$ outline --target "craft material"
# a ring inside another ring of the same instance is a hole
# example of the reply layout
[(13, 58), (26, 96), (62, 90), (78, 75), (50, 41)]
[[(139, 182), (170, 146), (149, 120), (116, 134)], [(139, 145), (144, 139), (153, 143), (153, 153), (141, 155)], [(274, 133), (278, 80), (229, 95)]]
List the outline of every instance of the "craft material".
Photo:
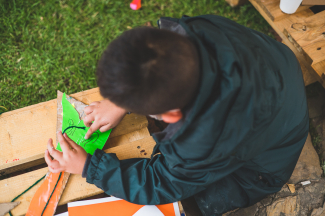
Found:
[(0, 216), (6, 216), (4, 215), (8, 213), (10, 214), (9, 212), (19, 204), (21, 203), (19, 202), (11, 202), (9, 203), (0, 203)]
[[(95, 139), (92, 139), (93, 136), (90, 137), (83, 147), (82, 145), (84, 141), (78, 143), (79, 140), (84, 137), (88, 129), (87, 129), (82, 120), (80, 121), (79, 113), (76, 109), (76, 103), (70, 103), (67, 98), (71, 101), (74, 98), (68, 97), (60, 92), (58, 92), (58, 98), (60, 98), (61, 104), (58, 103), (58, 108), (57, 112), (60, 113), (62, 109), (62, 115), (58, 115), (57, 128), (62, 130), (62, 134), (66, 133), (70, 138), (80, 145), (89, 153), (93, 153), (97, 148), (102, 149), (106, 142), (111, 130), (106, 133), (95, 132), (96, 134)], [(43, 216), (52, 216), (55, 211), (64, 189), (70, 175), (71, 174), (64, 172), (59, 173), (48, 173), (46, 178), (40, 187), (35, 194), (31, 202), (28, 210), (26, 216), (34, 216), (38, 215)], [(62, 151), (58, 142), (56, 149)], [(86, 106), (80, 102), (77, 103), (80, 105)], [(74, 122), (79, 122), (76, 126)]]
[(303, 0), (281, 0), (280, 3), (280, 8), (284, 13), (291, 14), (295, 13), (296, 11), (300, 5), (302, 1)]
[(61, 194), (61, 190), (63, 182), (63, 173), (49, 173), (49, 174), (44, 181), (33, 197), (31, 203), (27, 212), (26, 216), (51, 216), (53, 215), (55, 211)]
[[(4, 149), (0, 155), (0, 164), (1, 176), (10, 173), (29, 168), (43, 162), (44, 152), (49, 137), (54, 138), (54, 146), (56, 146), (55, 136), (57, 131), (62, 129), (56, 129), (57, 109), (57, 99), (50, 101), (13, 111), (3, 113), (0, 117), (0, 144)], [(155, 142), (150, 135), (147, 128), (148, 123), (145, 116), (139, 115), (133, 113), (125, 116), (121, 123), (117, 127), (113, 129), (105, 146), (107, 147), (104, 151), (107, 153), (115, 153), (121, 160), (140, 157), (150, 157)], [(46, 167), (8, 178), (0, 180), (0, 203), (10, 202), (15, 197), (36, 181), (47, 173), (48, 168)], [(58, 206), (70, 202), (96, 195), (103, 192), (102, 190), (93, 185), (86, 183), (86, 179), (78, 175), (72, 175), (60, 199)], [(25, 215), (28, 209), (31, 200), (41, 183), (40, 183), (21, 196), (17, 201), (21, 202), (17, 207), (12, 210), (12, 215)], [(100, 95), (98, 87), (97, 88), (74, 94), (73, 97), (85, 103), (90, 103), (103, 99)], [(81, 113), (84, 111), (79, 104), (74, 101), (77, 111)], [(147, 155), (142, 154), (138, 151), (146, 149)], [(8, 162), (18, 158), (20, 161)], [(18, 137), (24, 137), (27, 139), (15, 139)], [(25, 125), (26, 120), (30, 123)], [(138, 150), (137, 146), (142, 146)], [(62, 113), (62, 109), (58, 114)], [(15, 125), (19, 125), (18, 129)]]
[(305, 181), (301, 182), (301, 185), (304, 186), (312, 183), (308, 180), (309, 181)]
[(130, 4), (130, 8), (134, 10), (137, 10), (141, 8), (141, 0), (133, 0)]
[[(45, 178), (45, 175), (38, 180), (32, 185), (20, 194), (10, 201), (13, 202), (16, 200), (32, 188), (36, 185), (42, 180)], [(10, 211), (8, 212), (10, 216), (12, 216), (12, 215)]]
[(91, 200), (80, 201), (68, 203), (68, 208), (69, 216), (87, 216), (91, 215), (112, 216), (121, 216), (119, 215), (128, 216), (153, 216), (151, 215), (160, 216), (180, 216), (179, 206), (177, 202), (163, 205), (139, 205), (128, 202), (122, 199), (117, 198), (113, 197), (104, 198)]
[(65, 213), (61, 213), (54, 216), (69, 216), (68, 212), (63, 212)]
[[(79, 145), (84, 148), (87, 153), (92, 154), (94, 153), (96, 149), (102, 149), (104, 146), (111, 132), (111, 130), (102, 133), (98, 130), (93, 133), (89, 139), (85, 140), (84, 137), (89, 128), (85, 126), (84, 122), (80, 118), (79, 114), (73, 105), (69, 102), (65, 93), (64, 93), (62, 97), (62, 104), (63, 114), (62, 129), (69, 137), (71, 139)], [(60, 151), (62, 151), (59, 142), (57, 148)]]

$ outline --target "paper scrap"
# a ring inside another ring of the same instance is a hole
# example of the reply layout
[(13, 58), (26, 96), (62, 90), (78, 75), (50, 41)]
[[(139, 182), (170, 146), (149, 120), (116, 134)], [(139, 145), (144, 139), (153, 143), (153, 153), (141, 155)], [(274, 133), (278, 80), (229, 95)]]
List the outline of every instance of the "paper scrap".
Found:
[(311, 183), (308, 179), (308, 181), (301, 182), (301, 183), (303, 186), (306, 185), (311, 184)]
[[(70, 126), (84, 127), (87, 129), (70, 128), (65, 132), (68, 136), (71, 139), (79, 145), (84, 148), (86, 152), (92, 155), (96, 149), (102, 149), (104, 146), (111, 132), (111, 130), (102, 133), (98, 130), (93, 133), (86, 141), (84, 138), (86, 133), (89, 129), (89, 127), (86, 127), (83, 121), (80, 119), (79, 114), (72, 104), (68, 100), (65, 92), (62, 97), (63, 120), (62, 121), (62, 131), (63, 131)], [(59, 143), (57, 146), (57, 150), (62, 151)]]
[(134, 214), (132, 215), (135, 216), (154, 216), (152, 215), (157, 216), (164, 216), (164, 214), (155, 206), (149, 205), (147, 205), (143, 207), (138, 211)]
[(66, 212), (59, 214), (53, 216), (69, 216), (68, 212)]

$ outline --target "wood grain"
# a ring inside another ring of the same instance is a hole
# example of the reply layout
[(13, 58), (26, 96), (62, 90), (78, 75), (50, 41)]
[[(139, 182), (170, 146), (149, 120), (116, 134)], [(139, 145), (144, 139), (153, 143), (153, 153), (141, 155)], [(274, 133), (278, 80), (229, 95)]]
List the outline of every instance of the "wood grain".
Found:
[[(256, 2), (264, 12), (264, 14), (268, 16), (270, 20), (274, 22), (286, 18), (291, 15), (282, 12), (280, 8), (280, 0), (254, 0), (254, 2)], [(297, 9), (296, 13), (307, 9), (311, 6), (301, 6)], [(264, 15), (263, 17), (265, 18)]]
[[(30, 172), (17, 176), (0, 181), (0, 203), (9, 202), (15, 197), (31, 185), (38, 179), (42, 177), (48, 170), (48, 168), (43, 168), (38, 170)], [(85, 179), (80, 176), (82, 175), (74, 175), (72, 173), (60, 200), (59, 205), (65, 204), (69, 202), (85, 198), (99, 194), (103, 192), (102, 190), (98, 188), (94, 185), (88, 184)], [(105, 150), (106, 153), (115, 153), (120, 160), (131, 158), (149, 158), (151, 154), (156, 143), (155, 142), (152, 137), (148, 136), (140, 140), (118, 146)], [(17, 200), (21, 202), (12, 212), (14, 216), (23, 215), (26, 213), (30, 202), (34, 194), (38, 188), (40, 184), (39, 184), (33, 188)], [(9, 216), (9, 214), (5, 215)]]
[[(44, 152), (46, 148), (46, 144), (49, 138), (55, 138), (56, 134), (56, 124), (57, 116), (56, 112), (57, 106), (57, 100), (50, 100), (52, 101), (45, 102), (20, 109), (9, 112), (3, 113), (0, 117), (0, 176), (16, 171), (28, 168), (38, 164), (44, 156)], [(145, 116), (134, 114), (127, 114), (117, 127), (113, 129), (109, 139), (147, 127), (148, 123)], [(87, 104), (92, 103), (90, 102), (101, 100), (102, 98), (99, 93), (99, 88), (89, 90), (70, 95)]]
[(310, 60), (311, 64), (316, 64), (320, 62), (325, 61), (325, 11), (315, 14), (309, 14), (310, 16), (298, 19), (298, 16), (290, 16), (291, 25), (285, 29), (284, 33), (289, 37), (291, 37), (297, 48), (304, 52)]

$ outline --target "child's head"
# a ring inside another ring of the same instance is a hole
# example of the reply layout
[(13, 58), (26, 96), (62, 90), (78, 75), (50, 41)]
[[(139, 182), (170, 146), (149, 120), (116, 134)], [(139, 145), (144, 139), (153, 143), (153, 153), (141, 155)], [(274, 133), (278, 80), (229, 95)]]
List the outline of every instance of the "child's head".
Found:
[(146, 27), (133, 29), (125, 32), (110, 44), (103, 54), (99, 62), (97, 70), (97, 82), (103, 97), (107, 98), (117, 105), (129, 111), (141, 114), (161, 114), (173, 109), (182, 109), (194, 99), (199, 83), (199, 63), (197, 51), (193, 43), (185, 37), (170, 31)]

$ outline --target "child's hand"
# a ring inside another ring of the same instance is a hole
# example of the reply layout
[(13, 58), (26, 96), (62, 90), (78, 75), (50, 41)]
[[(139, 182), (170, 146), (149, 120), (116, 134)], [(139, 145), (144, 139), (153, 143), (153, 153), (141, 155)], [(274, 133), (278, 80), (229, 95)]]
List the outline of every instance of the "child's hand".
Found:
[(126, 110), (117, 106), (108, 100), (106, 98), (105, 100), (94, 102), (84, 109), (85, 112), (87, 116), (83, 119), (85, 125), (90, 128), (86, 134), (84, 139), (88, 139), (95, 131), (99, 129), (102, 132), (108, 131), (110, 129), (116, 126), (122, 119), (127, 112), (126, 111)]
[[(64, 171), (75, 174), (82, 174), (83, 169), (87, 158), (87, 154), (85, 150), (80, 146), (70, 139), (65, 133), (63, 136), (61, 130), (58, 134), (58, 137), (62, 151), (62, 153), (54, 148), (52, 139), (49, 139), (47, 146), (48, 149), (45, 152), (45, 160), (49, 168), (50, 172), (55, 173)], [(52, 160), (51, 156), (54, 158)]]

